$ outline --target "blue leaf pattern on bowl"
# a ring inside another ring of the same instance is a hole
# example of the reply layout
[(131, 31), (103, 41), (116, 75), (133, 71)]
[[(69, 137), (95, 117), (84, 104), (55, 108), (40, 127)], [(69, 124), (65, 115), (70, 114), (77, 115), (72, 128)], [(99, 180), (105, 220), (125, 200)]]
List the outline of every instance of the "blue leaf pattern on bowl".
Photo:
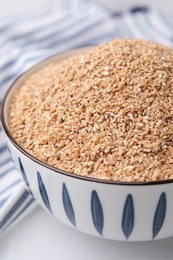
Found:
[(122, 222), (122, 229), (124, 234), (126, 238), (127, 240), (131, 234), (132, 230), (133, 232), (134, 222), (135, 215), (134, 211), (134, 207), (133, 198), (131, 194), (128, 194), (128, 195), (125, 202), (123, 211)]
[(64, 182), (63, 184), (62, 193), (62, 197), (64, 209), (66, 213), (67, 217), (71, 223), (72, 225), (76, 226), (76, 222), (75, 217), (73, 206), (71, 200), (66, 186)]
[(27, 178), (24, 168), (22, 162), (20, 158), (18, 158), (19, 165), (23, 178), (26, 185), (28, 189), (28, 190), (33, 197), (33, 194), (30, 188)]
[(163, 224), (165, 219), (167, 203), (166, 202), (166, 196), (165, 192), (163, 192), (160, 197), (158, 202), (154, 216), (153, 223), (153, 240), (156, 237), (162, 227)]
[(39, 172), (37, 172), (38, 185), (39, 187), (40, 194), (44, 203), (48, 210), (52, 213), (52, 212), (49, 200), (46, 189), (41, 176)]
[(91, 202), (91, 210), (93, 223), (97, 231), (100, 235), (102, 235), (104, 223), (104, 219), (103, 210), (100, 200), (96, 191), (94, 190), (92, 191)]

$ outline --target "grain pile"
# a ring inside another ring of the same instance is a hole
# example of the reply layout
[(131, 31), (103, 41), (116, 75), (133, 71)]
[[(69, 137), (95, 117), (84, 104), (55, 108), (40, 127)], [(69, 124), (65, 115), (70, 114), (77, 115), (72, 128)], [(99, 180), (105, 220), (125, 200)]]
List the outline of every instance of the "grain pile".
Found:
[(102, 179), (118, 181), (135, 181), (133, 182), (173, 179), (173, 50), (157, 44), (143, 40), (125, 39), (127, 40), (117, 40), (95, 47), (88, 52), (69, 59), (59, 64), (50, 64), (32, 76), (28, 80), (14, 96), (10, 112), (10, 128), (14, 137), (21, 146), (34, 156), (52, 166), (77, 174)]

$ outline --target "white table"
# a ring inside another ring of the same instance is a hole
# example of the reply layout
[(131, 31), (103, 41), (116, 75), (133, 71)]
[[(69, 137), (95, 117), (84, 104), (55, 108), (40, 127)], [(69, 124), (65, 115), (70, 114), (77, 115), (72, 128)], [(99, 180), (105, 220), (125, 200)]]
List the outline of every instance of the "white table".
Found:
[[(124, 9), (124, 10), (133, 5), (147, 5), (151, 6), (155, 8), (159, 8), (163, 12), (171, 18), (173, 19), (173, 1), (171, 0), (93, 0), (93, 2), (102, 2), (104, 5), (113, 10), (120, 10)], [(0, 14), (9, 13), (16, 11), (34, 10), (47, 6), (55, 0), (30, 0), (26, 1), (20, 0), (0, 0)]]
[(5, 234), (0, 241), (0, 259), (3, 260), (71, 260), (137, 260), (173, 260), (173, 238), (149, 242), (117, 242), (89, 236), (90, 235), (83, 234), (64, 225), (59, 222), (38, 207), (33, 213), (19, 223)]
[[(66, 260), (70, 259), (81, 260), (122, 260), (126, 259), (131, 260), (173, 260), (173, 238), (158, 241), (144, 242), (116, 242), (93, 237), (83, 234), (68, 227), (60, 223), (38, 207), (38, 208), (10, 230), (0, 239), (0, 259), (3, 260), (45, 260), (49, 259), (54, 260)], [(47, 5), (54, 0), (31, 0), (27, 1), (19, 0), (0, 0), (0, 14), (37, 9)], [(173, 0), (140, 0), (140, 4), (149, 4), (157, 8), (158, 7), (164, 11), (168, 16), (173, 17)], [(113, 9), (122, 9), (122, 0), (99, 0)], [(123, 8), (127, 8), (132, 4), (137, 3), (137, 0), (130, 0), (125, 5), (123, 4)]]

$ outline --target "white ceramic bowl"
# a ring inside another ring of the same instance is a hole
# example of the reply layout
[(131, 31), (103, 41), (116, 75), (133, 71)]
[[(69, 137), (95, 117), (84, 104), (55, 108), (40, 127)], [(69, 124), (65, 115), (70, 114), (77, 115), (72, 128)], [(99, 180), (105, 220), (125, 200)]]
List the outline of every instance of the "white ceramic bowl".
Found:
[(41, 206), (58, 219), (68, 225), (86, 233), (104, 238), (116, 240), (140, 241), (165, 238), (173, 235), (173, 180), (156, 182), (136, 183), (116, 182), (106, 181), (78, 176), (52, 167), (40, 161), (29, 154), (17, 143), (10, 132), (8, 125), (8, 112), (11, 99), (15, 90), (19, 88), (28, 77), (47, 64), (51, 62), (58, 62), (76, 53), (85, 51), (84, 49), (80, 49), (61, 55), (52, 57), (29, 70), (17, 79), (11, 87), (4, 100), (2, 107), (2, 125), (4, 130), (14, 163), (25, 183), (27, 187)]

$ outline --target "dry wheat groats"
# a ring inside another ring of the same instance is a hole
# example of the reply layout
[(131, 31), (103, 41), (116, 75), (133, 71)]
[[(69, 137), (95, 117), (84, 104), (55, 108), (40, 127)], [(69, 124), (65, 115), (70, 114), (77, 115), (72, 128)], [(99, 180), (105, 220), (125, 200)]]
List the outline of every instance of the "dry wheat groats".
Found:
[(173, 179), (173, 49), (144, 40), (125, 39), (127, 40), (117, 40), (95, 47), (88, 52), (69, 59), (59, 64), (51, 64), (32, 75), (22, 87), (15, 93), (10, 111), (10, 128), (14, 137), (20, 145), (35, 157), (55, 167), (80, 175), (103, 179), (118, 181), (149, 181), (169, 179)]

